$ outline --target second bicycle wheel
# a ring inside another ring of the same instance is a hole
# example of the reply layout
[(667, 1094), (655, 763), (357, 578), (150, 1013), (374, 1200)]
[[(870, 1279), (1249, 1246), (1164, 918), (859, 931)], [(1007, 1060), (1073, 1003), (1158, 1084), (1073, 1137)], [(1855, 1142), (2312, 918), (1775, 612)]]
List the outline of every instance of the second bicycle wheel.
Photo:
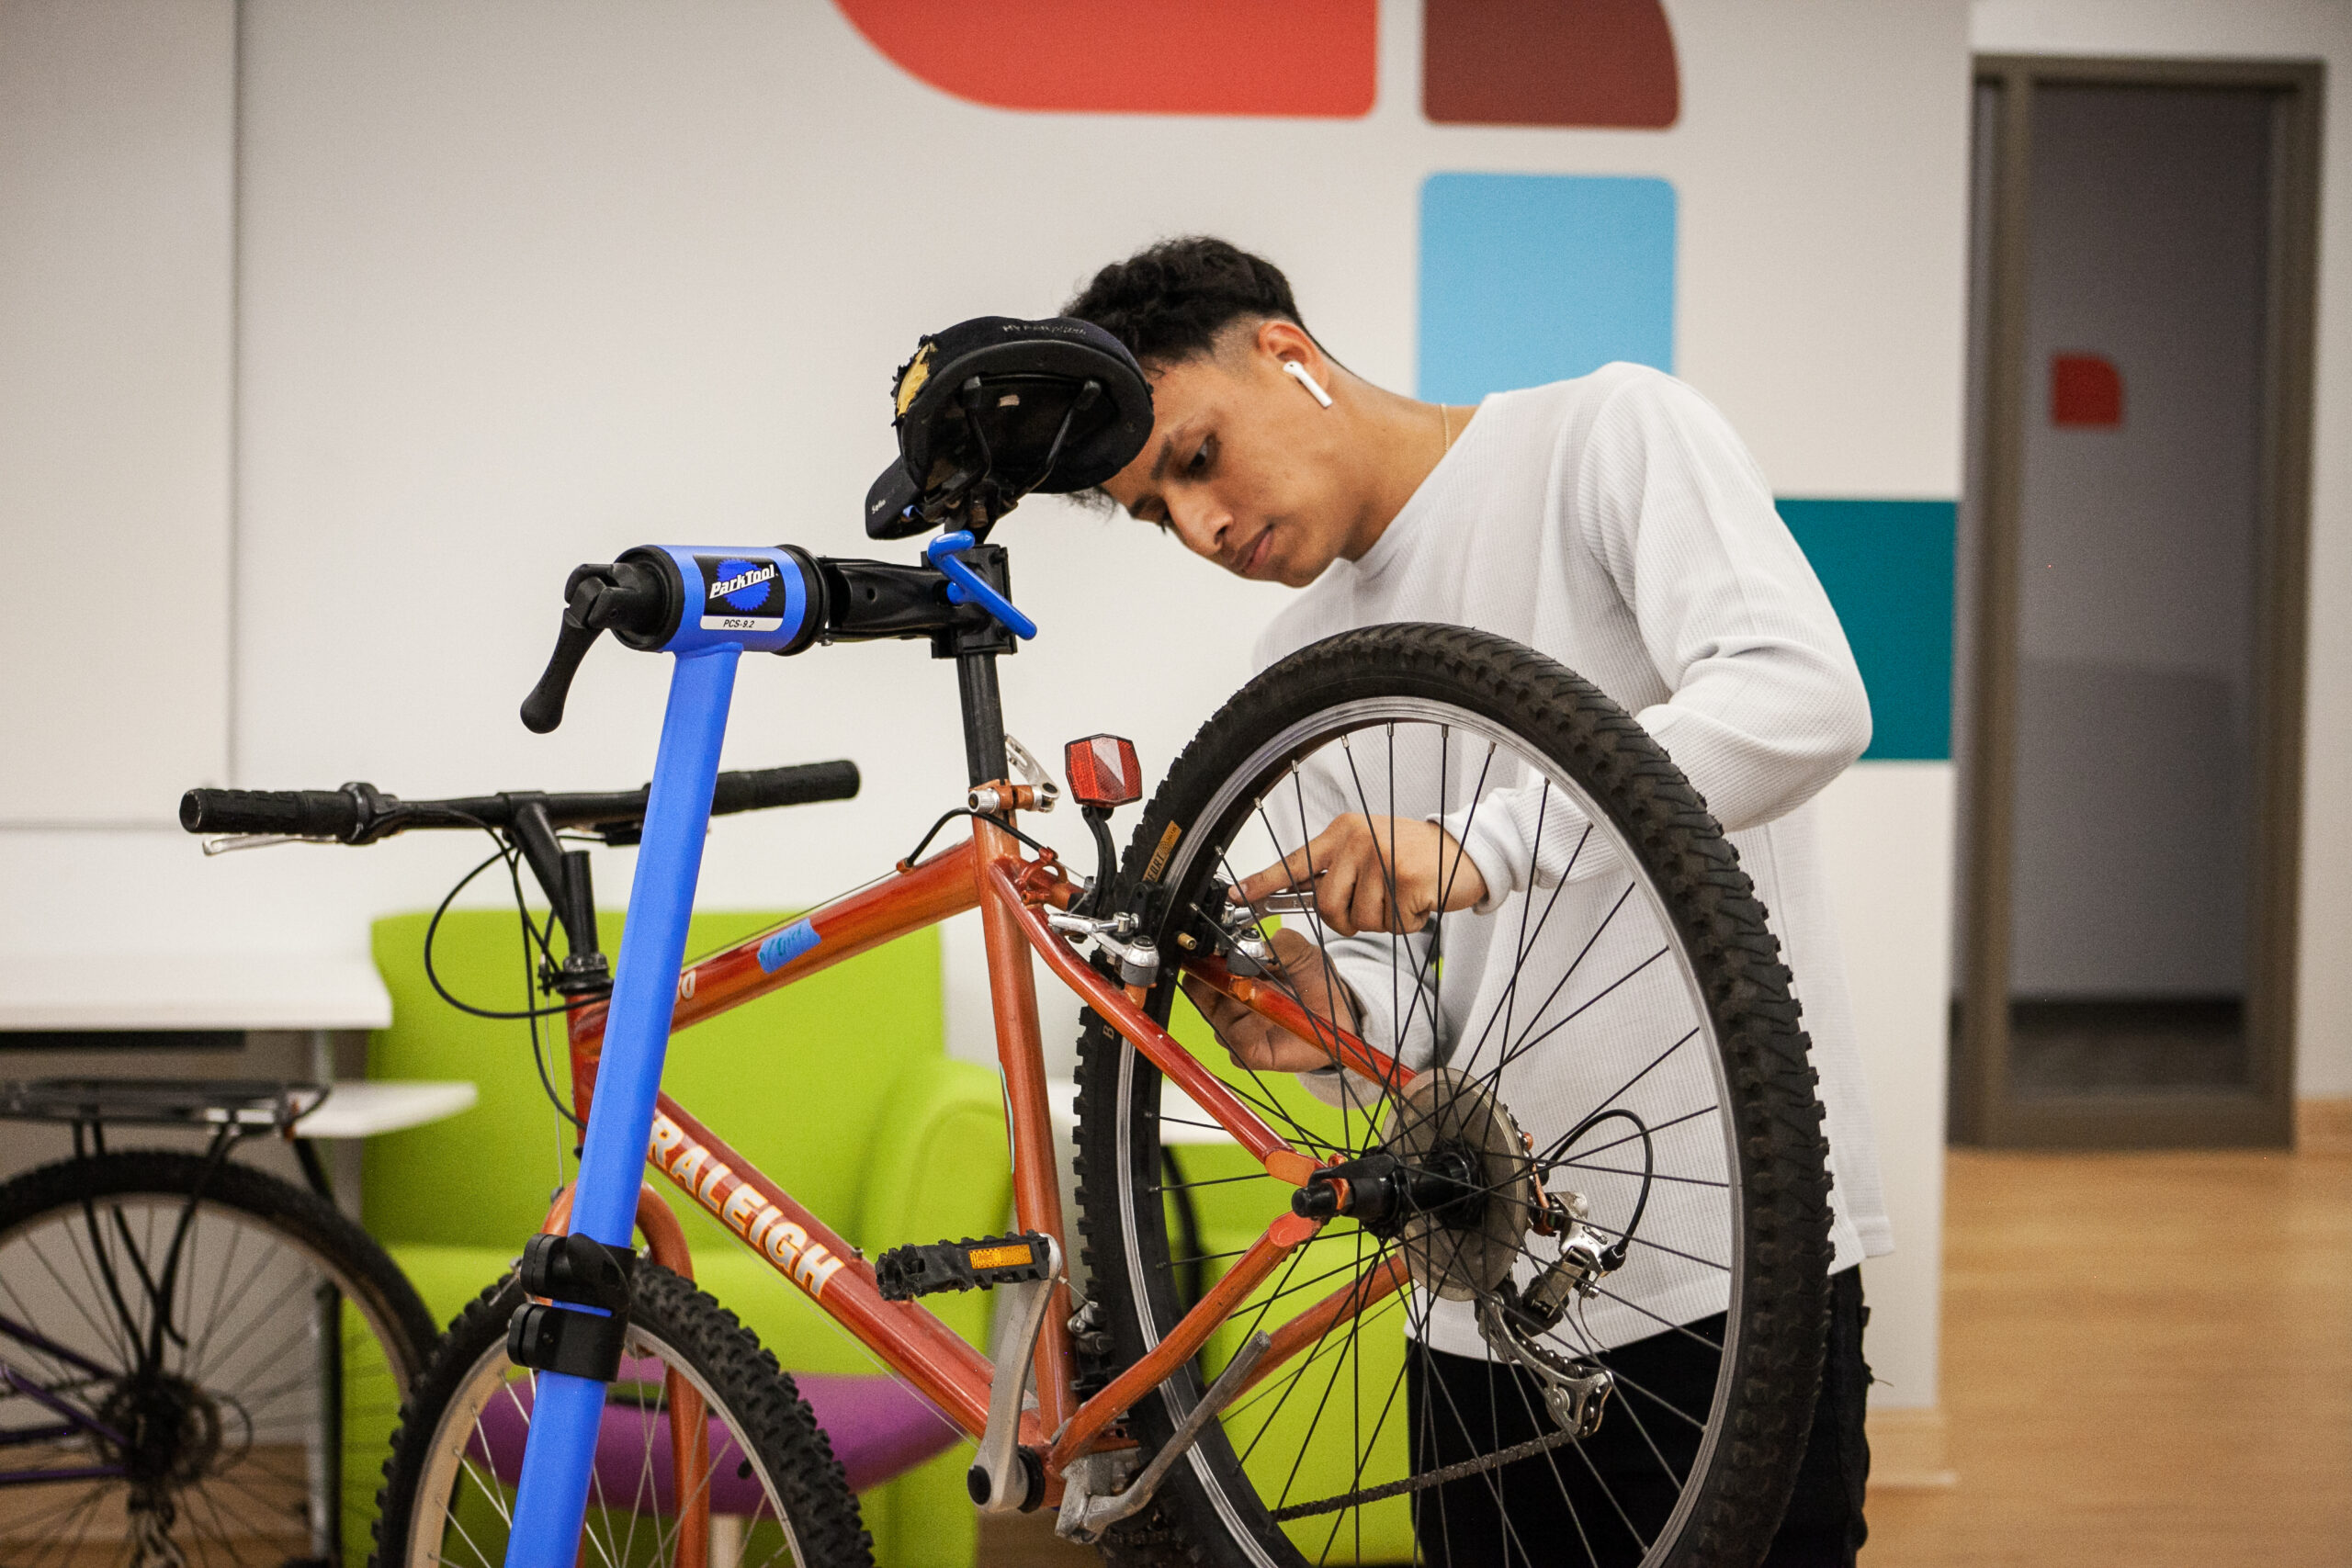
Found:
[(0, 1185), (0, 1364), (12, 1370), (0, 1399), (12, 1484), (0, 1488), (0, 1563), (348, 1565), (363, 1562), (377, 1472), (405, 1389), (422, 1370), (435, 1336), (427, 1310), (381, 1247), (324, 1199), (241, 1164), (164, 1151), (116, 1151), (42, 1167)]
[[(1179, 758), (1135, 836), (1115, 906), (1148, 910), (1162, 953), (1252, 968), (1309, 1007), (1331, 993), (1359, 1035), (1410, 1070), (1387, 1082), (1235, 1066), (1166, 976), (1149, 1004), (1279, 1134), (1320, 1162), (1350, 1161), (1351, 1204), (1256, 1289), (1197, 1358), (1130, 1417), (1147, 1453), (1163, 1442), (1250, 1335), (1273, 1332), (1278, 1348), (1170, 1477), (1149, 1513), (1112, 1534), (1113, 1556), (1272, 1568), (1302, 1562), (1680, 1565), (1752, 1563), (1778, 1524), (1805, 1442), (1823, 1356), (1829, 1217), (1820, 1111), (1787, 974), (1738, 860), (1689, 782), (1623, 709), (1554, 661), (1509, 640), (1457, 627), (1387, 626), (1339, 635), (1279, 662), (1234, 697)], [(1172, 1330), (1200, 1280), (1216, 1280), (1294, 1198), (1237, 1147), (1211, 1145), (1141, 1054), (1091, 1018), (1079, 1047), (1080, 1193), (1086, 1258), (1117, 1366), (1138, 1359)], [(1337, 933), (1305, 847), (1351, 817), (1388, 886), (1438, 822), (1469, 850), (1486, 895), (1409, 932)], [(1228, 902), (1232, 884), (1288, 865), (1285, 912)]]

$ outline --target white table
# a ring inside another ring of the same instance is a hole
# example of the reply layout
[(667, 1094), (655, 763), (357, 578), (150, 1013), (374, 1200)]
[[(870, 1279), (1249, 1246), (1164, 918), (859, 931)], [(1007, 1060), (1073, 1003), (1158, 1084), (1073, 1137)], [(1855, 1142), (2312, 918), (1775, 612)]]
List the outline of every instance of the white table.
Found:
[(362, 955), (238, 953), (222, 954), (0, 956), (0, 1031), (318, 1031), (381, 1029), (391, 1022), (391, 1001), (370, 960)]
[(322, 1103), (299, 1117), (292, 1127), (295, 1137), (312, 1139), (361, 1138), (431, 1123), (469, 1111), (478, 1100), (477, 1086), (469, 1081), (415, 1080), (412, 1081), (344, 1081), (331, 1085)]
[(295, 1122), (295, 1136), (306, 1139), (360, 1138), (419, 1126), (461, 1113), (477, 1103), (478, 1089), (467, 1081), (334, 1082), (331, 1032), (380, 1029), (391, 1022), (391, 1000), (371, 961), (361, 955), (233, 953), (220, 954), (0, 956), (0, 1031), (288, 1031), (312, 1034), (312, 1077), (331, 1087), (321, 1101)]

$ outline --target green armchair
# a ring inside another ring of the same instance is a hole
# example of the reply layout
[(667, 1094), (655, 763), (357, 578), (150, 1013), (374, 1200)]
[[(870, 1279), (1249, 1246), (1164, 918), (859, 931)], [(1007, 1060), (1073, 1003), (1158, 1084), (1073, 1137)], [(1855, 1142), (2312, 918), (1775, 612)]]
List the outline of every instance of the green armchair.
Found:
[[(926, 930), (676, 1035), (665, 1064), (664, 1089), (869, 1256), (896, 1244), (991, 1233), (1005, 1224), (1011, 1190), (1001, 1095), (993, 1070), (946, 1057), (938, 934)], [(374, 927), (374, 956), (393, 1000), (393, 1025), (371, 1038), (371, 1078), (467, 1078), (480, 1087), (475, 1109), (443, 1122), (371, 1140), (365, 1150), (364, 1217), (444, 1322), (506, 1269), (542, 1221), (552, 1189), (571, 1175), (571, 1141), (544, 1097), (523, 1024), (460, 1014), (435, 994), (422, 964), (425, 915), (387, 918)], [(684, 1224), (699, 1284), (733, 1311), (789, 1371), (877, 1372), (866, 1352), (693, 1203), (654, 1179)], [(970, 1568), (978, 1522), (964, 1485), (972, 1449), (965, 1442), (860, 1497), (883, 1568)], [(524, 962), (514, 914), (461, 909), (445, 917), (435, 946), (435, 971), (456, 996), (485, 1008), (517, 1008)], [(789, 917), (757, 912), (698, 914), (690, 931), (690, 952), (717, 949)], [(939, 1299), (933, 1309), (973, 1344), (986, 1348), (989, 1298), (978, 1294)], [(569, 1078), (560, 1017), (540, 1024), (548, 1071), (560, 1087)], [(620, 917), (608, 913), (600, 923), (605, 951), (619, 951)]]

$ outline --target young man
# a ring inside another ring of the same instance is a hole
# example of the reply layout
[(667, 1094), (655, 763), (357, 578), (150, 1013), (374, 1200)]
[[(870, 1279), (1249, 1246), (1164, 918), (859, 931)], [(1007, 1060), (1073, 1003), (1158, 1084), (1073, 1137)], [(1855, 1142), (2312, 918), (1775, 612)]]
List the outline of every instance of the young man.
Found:
[[(1422, 403), (1372, 385), (1331, 359), (1305, 328), (1288, 283), (1273, 265), (1213, 238), (1160, 243), (1099, 273), (1064, 313), (1102, 325), (1133, 351), (1154, 384), (1155, 428), (1143, 453), (1102, 489), (1124, 508), (1236, 574), (1303, 590), (1258, 641), (1258, 668), (1344, 628), (1419, 620), (1477, 626), (1535, 647), (1592, 681), (1640, 720), (1701, 791), (1738, 849), (1797, 978), (1826, 1114), (1835, 1208), (1832, 1320), (1825, 1384), (1796, 1491), (1767, 1563), (1851, 1563), (1865, 1535), (1861, 1258), (1891, 1250), (1852, 1021), (1808, 800), (1861, 753), (1871, 728), (1865, 693), (1833, 610), (1775, 510), (1763, 476), (1722, 416), (1692, 389), (1657, 371), (1618, 363), (1572, 381), (1490, 396), (1475, 408)], [(1340, 818), (1306, 846), (1322, 922), (1335, 932), (1416, 931), (1441, 908), (1487, 912), (1513, 891), (1510, 814), (1497, 811), (1456, 839), (1439, 822)], [(1298, 1073), (1329, 1097), (1337, 1084), (1326, 1052), (1204, 988), (1193, 994), (1239, 1063)], [(1451, 1541), (1423, 1540), (1431, 1561), (1519, 1561), (1541, 1555), (1524, 1540), (1559, 1522), (1517, 1518), (1466, 1529), (1457, 1503)], [(1628, 1348), (1655, 1379), (1669, 1379), (1685, 1346), (1671, 1332)], [(1488, 1388), (1485, 1365), (1431, 1351), (1450, 1391)], [(1355, 1006), (1317, 985), (1321, 965), (1290, 964), (1302, 993), (1328, 1012)], [(1244, 878), (1238, 893), (1253, 898), (1293, 886), (1295, 862)], [(1278, 932), (1277, 956), (1303, 957), (1306, 939)], [(1605, 1422), (1597, 1441), (1625, 1438)]]

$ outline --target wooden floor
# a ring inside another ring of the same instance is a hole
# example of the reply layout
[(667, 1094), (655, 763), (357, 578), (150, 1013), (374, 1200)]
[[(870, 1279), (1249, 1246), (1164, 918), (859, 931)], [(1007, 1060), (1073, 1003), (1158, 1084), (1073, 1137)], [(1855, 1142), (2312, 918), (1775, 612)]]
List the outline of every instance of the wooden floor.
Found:
[[(1866, 1568), (2304, 1568), (2352, 1566), (2352, 1154), (2044, 1155), (1954, 1151), (1949, 1157), (1943, 1396), (1954, 1488), (1871, 1492)], [(1082, 1568), (1090, 1556), (1056, 1540), (1046, 1515), (984, 1523), (982, 1562), (989, 1568)]]
[(1949, 1161), (1943, 1389), (1954, 1489), (1872, 1492), (1868, 1568), (2114, 1565), (2139, 1568), (2352, 1564), (2352, 1156), (2248, 1154), (2046, 1155), (1954, 1151)]

